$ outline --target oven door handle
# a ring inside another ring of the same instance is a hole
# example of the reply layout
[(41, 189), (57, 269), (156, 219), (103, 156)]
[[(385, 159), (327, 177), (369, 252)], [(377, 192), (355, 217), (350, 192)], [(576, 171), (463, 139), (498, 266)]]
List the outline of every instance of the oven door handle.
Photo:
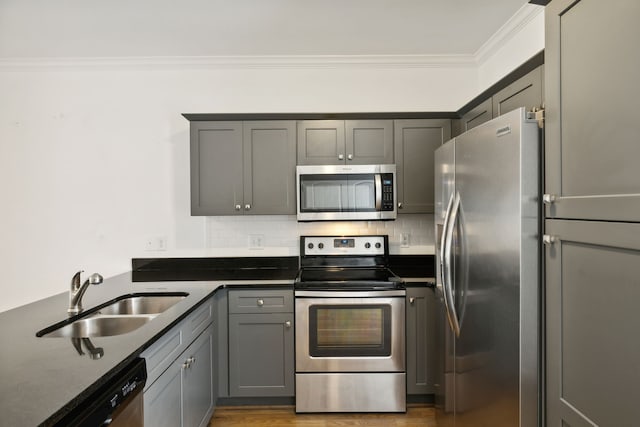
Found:
[(382, 209), (382, 183), (381, 174), (377, 172), (374, 176), (375, 186), (375, 210), (377, 211), (381, 211)]

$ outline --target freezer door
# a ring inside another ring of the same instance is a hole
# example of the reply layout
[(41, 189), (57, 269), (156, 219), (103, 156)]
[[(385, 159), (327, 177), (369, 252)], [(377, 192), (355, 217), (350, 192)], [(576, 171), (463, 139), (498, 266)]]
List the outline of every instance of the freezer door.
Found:
[(434, 384), (436, 415), (437, 422), (439, 427), (452, 427), (455, 423), (454, 400), (454, 349), (455, 337), (449, 325), (445, 304), (441, 270), (441, 255), (447, 209), (451, 207), (455, 188), (455, 138), (436, 150), (435, 155), (435, 186), (434, 190), (435, 200), (435, 222), (436, 252), (436, 300), (437, 304), (436, 325), (436, 338), (438, 351), (436, 355), (436, 378)]
[(518, 109), (477, 127), (456, 138), (456, 193), (461, 197), (457, 217), (454, 255), (455, 281), (455, 306), (460, 320), (460, 334), (455, 343), (455, 399), (456, 427), (487, 425), (498, 427), (537, 425), (537, 393), (530, 394), (530, 373), (536, 370), (538, 326), (537, 318), (538, 294), (538, 208), (538, 131), (535, 125), (524, 120), (524, 109)]

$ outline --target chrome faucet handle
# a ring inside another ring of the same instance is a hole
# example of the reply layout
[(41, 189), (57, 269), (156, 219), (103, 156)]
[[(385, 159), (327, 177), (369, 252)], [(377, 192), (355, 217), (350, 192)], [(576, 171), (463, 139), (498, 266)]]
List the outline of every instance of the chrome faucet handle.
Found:
[(76, 291), (80, 286), (80, 281), (81, 273), (85, 272), (83, 271), (85, 270), (80, 270), (76, 273), (75, 273), (71, 280), (71, 287), (72, 291)]

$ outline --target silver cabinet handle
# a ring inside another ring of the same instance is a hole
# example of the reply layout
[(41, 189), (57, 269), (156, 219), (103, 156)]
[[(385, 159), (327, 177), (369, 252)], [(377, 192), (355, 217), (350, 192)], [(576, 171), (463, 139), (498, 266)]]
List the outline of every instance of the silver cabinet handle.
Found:
[(257, 301), (257, 305), (260, 307), (262, 307), (264, 304), (264, 300), (262, 299), (258, 299)]
[(351, 154), (350, 153), (347, 157), (348, 160), (353, 160), (353, 155)]
[(338, 157), (339, 160), (344, 160), (344, 156), (343, 154), (339, 154)]
[(410, 297), (409, 300), (409, 302), (412, 306), (415, 302), (415, 297)]
[(402, 209), (403, 208), (403, 204), (402, 202), (398, 202), (398, 209)]
[(192, 367), (191, 366), (195, 361), (195, 357), (191, 356), (192, 357), (188, 357), (182, 365), (183, 370), (184, 369), (188, 369)]
[(291, 328), (292, 324), (291, 321), (285, 321), (285, 327), (287, 328)]
[(546, 204), (552, 204), (556, 202), (557, 196), (553, 194), (544, 194), (543, 197), (543, 203)]
[(245, 206), (245, 210), (249, 210), (251, 209), (251, 205), (250, 204), (246, 204)]
[(236, 204), (235, 206), (235, 210), (237, 211), (241, 210), (241, 206), (240, 204)]
[(545, 234), (544, 236), (543, 234), (543, 243), (547, 245), (551, 245), (555, 243), (560, 240), (559, 239), (558, 236), (553, 235), (549, 235)]

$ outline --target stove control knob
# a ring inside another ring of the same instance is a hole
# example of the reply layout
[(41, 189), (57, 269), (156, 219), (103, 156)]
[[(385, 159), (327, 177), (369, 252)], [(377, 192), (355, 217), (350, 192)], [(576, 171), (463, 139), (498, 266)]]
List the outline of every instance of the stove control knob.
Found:
[(308, 243), (307, 247), (309, 248), (307, 249), (312, 249), (314, 248), (314, 244), (312, 243)]
[(319, 243), (318, 246), (319, 249), (323, 249), (324, 248), (324, 244), (323, 243)]
[(381, 244), (379, 242), (375, 244), (375, 246), (377, 249), (381, 248)]
[(366, 242), (364, 246), (365, 246), (366, 249), (369, 249), (371, 246), (372, 245), (368, 242)]

